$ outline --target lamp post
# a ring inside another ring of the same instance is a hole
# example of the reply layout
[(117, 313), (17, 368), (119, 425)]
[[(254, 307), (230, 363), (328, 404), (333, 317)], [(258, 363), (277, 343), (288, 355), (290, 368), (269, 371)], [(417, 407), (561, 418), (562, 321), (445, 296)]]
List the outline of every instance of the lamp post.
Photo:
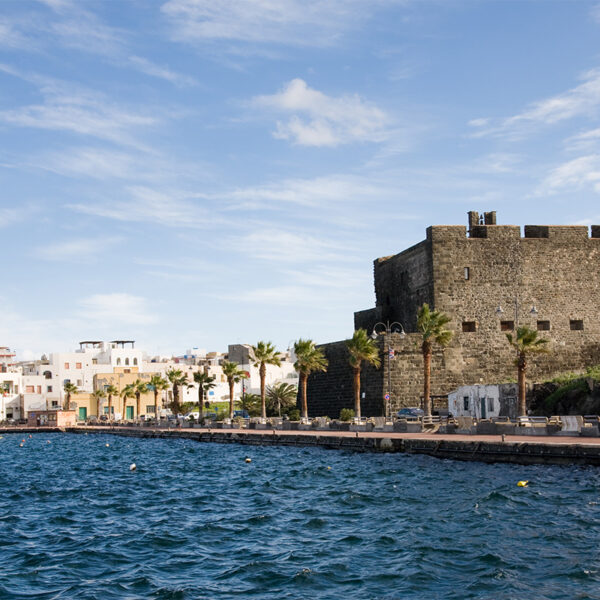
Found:
[(373, 327), (373, 331), (371, 335), (372, 340), (381, 335), (385, 335), (387, 338), (387, 367), (388, 381), (385, 413), (388, 418), (390, 417), (391, 409), (391, 360), (393, 353), (393, 349), (391, 348), (389, 336), (393, 333), (399, 333), (402, 338), (406, 335), (403, 325), (396, 321), (386, 321), (385, 323), (381, 322), (376, 323)]

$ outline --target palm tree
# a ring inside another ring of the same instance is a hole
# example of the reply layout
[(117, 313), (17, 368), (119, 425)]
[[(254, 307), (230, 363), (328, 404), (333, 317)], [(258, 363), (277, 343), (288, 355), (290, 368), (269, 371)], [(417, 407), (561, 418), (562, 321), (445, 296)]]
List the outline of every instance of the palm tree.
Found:
[(125, 420), (126, 414), (126, 409), (127, 399), (131, 398), (135, 398), (136, 395), (135, 390), (135, 386), (132, 384), (127, 384), (120, 393), (123, 400), (122, 420)]
[(194, 372), (194, 381), (198, 386), (198, 396), (199, 416), (199, 420), (203, 418), (204, 398), (205, 394), (211, 389), (215, 387), (215, 381), (216, 377), (208, 374), (208, 372)]
[(70, 406), (71, 396), (72, 395), (79, 393), (79, 391), (76, 385), (70, 382), (66, 382), (64, 385), (65, 398), (63, 408), (63, 410), (69, 410)]
[(107, 397), (108, 418), (112, 421), (113, 419), (112, 400), (112, 396), (120, 394), (118, 389), (115, 385), (111, 384), (106, 386), (105, 390)]
[(527, 359), (529, 354), (548, 353), (547, 344), (549, 340), (538, 337), (538, 331), (530, 329), (525, 326), (517, 328), (515, 339), (511, 333), (505, 334), (512, 347), (516, 349), (517, 353), (517, 358), (515, 362), (518, 369), (518, 392), (519, 396), (518, 407), (518, 416), (524, 416), (527, 414), (526, 409), (526, 379)]
[(350, 354), (349, 363), (353, 370), (353, 377), (355, 404), (355, 416), (360, 419), (361, 415), (360, 395), (361, 387), (360, 379), (362, 363), (364, 361), (373, 366), (379, 368), (381, 361), (379, 355), (379, 351), (376, 343), (367, 333), (366, 329), (358, 329), (354, 333), (352, 338), (346, 341), (346, 345)]
[(133, 384), (136, 401), (136, 418), (139, 419), (140, 417), (140, 410), (141, 406), (140, 405), (141, 395), (148, 392), (148, 388), (147, 384), (139, 379), (137, 379)]
[(249, 414), (249, 416), (258, 416), (260, 413), (260, 408), (261, 400), (260, 396), (256, 394), (247, 393), (240, 399), (239, 404), (241, 409)]
[(271, 342), (259, 341), (256, 346), (251, 346), (251, 355), (250, 359), (253, 365), (258, 367), (260, 377), (261, 415), (262, 419), (266, 419), (266, 395), (265, 391), (266, 365), (280, 366), (281, 362), (277, 351)]
[(173, 390), (173, 394), (172, 411), (176, 415), (180, 412), (179, 401), (179, 388), (188, 385), (187, 376), (179, 369), (170, 369), (166, 374), (168, 379), (172, 386)]
[(237, 363), (228, 361), (224, 361), (222, 365), (222, 370), (227, 379), (229, 386), (229, 395), (230, 399), (229, 406), (229, 418), (232, 419), (234, 412), (234, 384), (239, 382), (247, 377), (246, 373), (238, 367)]
[(312, 340), (307, 340), (299, 339), (294, 345), (294, 352), (297, 359), (293, 366), (299, 374), (301, 391), (302, 411), (302, 418), (308, 419), (307, 396), (307, 383), (309, 374), (316, 371), (325, 372), (328, 366), (328, 362), (324, 355), (322, 350), (317, 348)]
[(428, 304), (424, 303), (417, 313), (417, 328), (422, 337), (422, 342), (421, 347), (424, 363), (424, 414), (430, 417), (432, 412), (431, 403), (431, 362), (433, 345), (437, 344), (442, 347), (447, 346), (452, 338), (453, 332), (444, 327), (451, 321), (449, 316), (442, 312), (437, 310), (431, 310)]
[(298, 390), (296, 386), (292, 384), (282, 382), (266, 387), (266, 395), (269, 401), (269, 408), (274, 412), (276, 406), (278, 416), (281, 416), (281, 408), (291, 408), (295, 404), (298, 394)]
[(91, 395), (95, 399), (96, 403), (96, 415), (99, 419), (100, 413), (100, 402), (102, 398), (106, 397), (106, 393), (103, 389), (99, 389), (94, 391)]
[(154, 396), (154, 405), (155, 417), (158, 421), (159, 418), (158, 411), (158, 396), (159, 392), (169, 388), (169, 382), (162, 377), (162, 376), (158, 374), (154, 374), (148, 383), (148, 388), (153, 390)]

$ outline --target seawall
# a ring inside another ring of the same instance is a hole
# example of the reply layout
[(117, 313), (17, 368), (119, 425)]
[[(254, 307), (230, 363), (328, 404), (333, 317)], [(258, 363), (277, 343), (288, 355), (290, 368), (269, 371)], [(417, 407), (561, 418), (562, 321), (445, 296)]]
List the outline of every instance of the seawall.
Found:
[(250, 431), (242, 429), (230, 430), (190, 429), (162, 429), (131, 427), (80, 427), (66, 428), (35, 428), (29, 427), (0, 429), (0, 435), (12, 433), (22, 434), (37, 433), (109, 434), (126, 437), (176, 439), (187, 439), (199, 442), (259, 446), (321, 447), (329, 449), (359, 452), (376, 452), (422, 454), (438, 458), (492, 463), (499, 462), (520, 464), (575, 465), (585, 465), (600, 466), (600, 438), (557, 438), (541, 437), (507, 436), (505, 442), (498, 436), (473, 435), (469, 436), (430, 434), (406, 434), (371, 432), (282, 431), (276, 430)]

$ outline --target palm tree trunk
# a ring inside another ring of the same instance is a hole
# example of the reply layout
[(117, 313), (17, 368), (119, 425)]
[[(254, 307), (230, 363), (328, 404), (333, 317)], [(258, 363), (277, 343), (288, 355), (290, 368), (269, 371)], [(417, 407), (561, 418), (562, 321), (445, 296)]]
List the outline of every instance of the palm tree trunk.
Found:
[(302, 416), (305, 420), (308, 418), (307, 399), (307, 379), (308, 377), (306, 373), (301, 372), (300, 375), (301, 392), (302, 410)]
[(136, 419), (139, 420), (140, 416), (140, 396), (141, 396), (138, 392), (136, 395)]
[(198, 420), (200, 421), (203, 417), (203, 396), (202, 392), (203, 392), (202, 386), (203, 385), (199, 384), (198, 393), (198, 399), (199, 415)]
[(361, 407), (360, 396), (361, 386), (360, 377), (361, 371), (360, 367), (355, 367), (353, 371), (354, 373), (353, 381), (354, 383), (355, 407), (355, 417), (359, 419), (361, 418)]
[(96, 409), (97, 407), (96, 413), (98, 420), (100, 416), (100, 399), (99, 395), (96, 399)]
[(176, 416), (177, 415), (179, 411), (179, 390), (177, 385), (173, 385), (173, 412)]
[(526, 370), (527, 366), (525, 356), (521, 354), (518, 360), (518, 392), (519, 396), (518, 407), (518, 416), (527, 416), (526, 399)]
[(228, 379), (230, 395), (229, 410), (229, 419), (233, 419), (234, 409), (234, 382), (233, 377), (228, 378)]
[(266, 366), (261, 363), (259, 372), (260, 374), (260, 382), (261, 404), (261, 415), (262, 419), (266, 419), (266, 401), (265, 388), (266, 370)]
[(431, 350), (426, 348), (423, 350), (424, 370), (424, 390), (423, 394), (424, 400), (424, 414), (427, 416), (431, 416), (431, 381), (430, 377), (431, 373)]
[(155, 386), (154, 393), (154, 407), (155, 419), (158, 420), (158, 388), (157, 390)]
[(112, 396), (110, 393), (108, 396), (108, 420), (111, 421), (112, 421)]

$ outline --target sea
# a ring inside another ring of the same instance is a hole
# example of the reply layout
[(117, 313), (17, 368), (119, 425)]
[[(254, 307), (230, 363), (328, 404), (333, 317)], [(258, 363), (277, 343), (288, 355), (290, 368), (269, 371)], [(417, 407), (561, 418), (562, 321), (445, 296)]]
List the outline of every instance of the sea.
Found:
[(526, 466), (462, 462), (399, 454), (354, 453), (316, 448), (270, 447), (200, 443), (189, 440), (136, 439), (100, 434), (4, 434), (0, 442), (0, 600), (117, 599), (462, 599), (600, 599), (600, 470), (592, 467)]

